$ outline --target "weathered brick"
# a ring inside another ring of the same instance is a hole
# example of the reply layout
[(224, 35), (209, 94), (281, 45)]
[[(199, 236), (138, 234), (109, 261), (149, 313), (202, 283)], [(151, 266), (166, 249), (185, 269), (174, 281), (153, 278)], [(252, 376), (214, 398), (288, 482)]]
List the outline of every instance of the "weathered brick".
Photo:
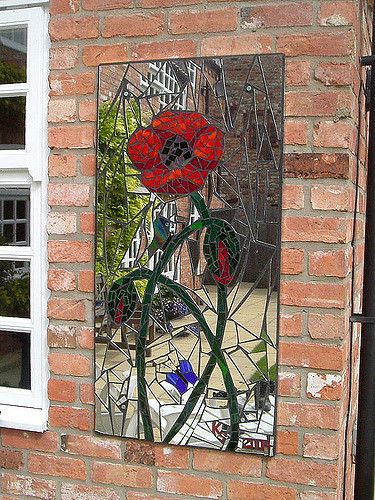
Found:
[(356, 5), (351, 1), (336, 1), (327, 3), (324, 2), (320, 4), (318, 19), (319, 24), (323, 26), (342, 26), (351, 25), (355, 24), (356, 20)]
[(61, 500), (71, 500), (75, 499), (80, 500), (120, 500), (120, 496), (114, 491), (110, 489), (97, 486), (89, 486), (81, 484), (74, 484), (62, 483), (61, 488)]
[(226, 456), (221, 452), (217, 452), (208, 450), (204, 450), (194, 449), (193, 469), (199, 470), (229, 474), (234, 474), (255, 477), (260, 477), (262, 469), (262, 462), (260, 457), (252, 456), (247, 457), (246, 463), (243, 459), (241, 454), (231, 456), (231, 460), (229, 462)]
[(88, 206), (90, 198), (90, 186), (86, 184), (70, 184), (50, 183), (48, 189), (48, 201), (50, 205), (63, 206)]
[(294, 488), (283, 486), (246, 482), (231, 480), (228, 483), (228, 500), (297, 500), (297, 492)]
[(331, 92), (314, 92), (310, 91), (306, 92), (294, 91), (289, 91), (285, 97), (285, 112), (286, 116), (298, 117), (313, 116), (339, 116), (340, 113), (345, 113), (345, 116), (350, 116), (351, 110), (353, 103), (353, 96), (348, 92), (341, 91)]
[(92, 481), (97, 482), (122, 486), (144, 488), (151, 488), (153, 479), (151, 470), (147, 467), (124, 464), (115, 464), (95, 461), (92, 465)]
[(57, 18), (51, 18), (49, 25), (49, 33), (52, 41), (56, 41), (76, 39), (84, 39), (97, 38), (99, 34), (99, 18), (95, 16), (78, 17), (70, 16), (71, 17)]
[(348, 186), (332, 185), (319, 185), (311, 187), (311, 200), (312, 208), (316, 210), (333, 210), (349, 212), (354, 211), (354, 202), (355, 196), (354, 189)]
[(341, 32), (333, 31), (331, 32), (326, 31), (301, 34), (291, 34), (281, 35), (277, 38), (276, 51), (284, 53), (288, 56), (302, 56), (306, 55), (317, 56), (346, 56), (352, 53), (354, 45), (352, 37), (349, 32)]
[(77, 390), (77, 385), (74, 381), (68, 380), (51, 379), (48, 380), (48, 396), (51, 401), (68, 402), (73, 402), (76, 400)]
[(328, 62), (321, 62), (316, 67), (314, 75), (315, 79), (323, 83), (327, 86), (346, 86), (352, 84), (353, 80), (353, 69), (349, 63)]
[(313, 485), (332, 488), (337, 487), (337, 464), (326, 464), (312, 461), (303, 461), (281, 458), (275, 458), (267, 462), (267, 477), (275, 480), (302, 484)]
[(191, 39), (177, 39), (173, 40), (153, 42), (145, 42), (132, 46), (131, 51), (131, 57), (136, 60), (139, 59), (176, 58), (191, 57), (196, 55), (197, 49), (197, 43)]
[(127, 44), (119, 43), (120, 44), (106, 45), (86, 45), (83, 49), (83, 53), (82, 58), (85, 65), (89, 67), (92, 66), (97, 66), (100, 64), (118, 62), (123, 62), (127, 57), (127, 51), (128, 49)]
[(82, 6), (85, 10), (96, 11), (102, 10), (121, 9), (128, 8), (133, 6), (133, 0), (82, 0)]
[(237, 9), (226, 7), (225, 10), (197, 10), (174, 12), (170, 13), (169, 17), (168, 32), (174, 34), (197, 33), (217, 32), (234, 31), (237, 26), (237, 19), (238, 13)]
[(77, 218), (75, 213), (67, 213), (53, 212), (49, 212), (47, 220), (47, 230), (48, 234), (60, 234), (58, 235), (67, 234), (74, 234), (77, 229)]
[(48, 256), (50, 262), (90, 262), (92, 255), (92, 241), (84, 241), (52, 240), (48, 242)]
[(313, 404), (305, 404), (280, 401), (278, 404), (278, 408), (277, 419), (278, 425), (323, 429), (337, 430), (340, 425), (340, 407), (335, 405)]
[(0, 449), (0, 469), (21, 469), (23, 465), (23, 457), (21, 451), (12, 450)]
[(77, 340), (78, 344), (81, 348), (88, 349), (93, 349), (94, 347), (94, 329), (89, 327), (77, 327)]
[(281, 313), (279, 320), (279, 332), (280, 336), (291, 337), (297, 337), (302, 335), (302, 315), (299, 313), (295, 313), (291, 314)]
[(55, 352), (51, 352), (48, 357), (49, 361), (50, 370), (54, 373), (60, 375), (85, 376), (90, 376), (92, 372), (91, 360), (80, 354), (70, 354)]
[(282, 237), (284, 241), (296, 242), (301, 241), (305, 241), (331, 243), (346, 243), (350, 241), (351, 235), (352, 224), (351, 220), (342, 218), (320, 217), (300, 217), (284, 216)]
[(74, 68), (78, 61), (79, 46), (68, 46), (66, 47), (52, 47), (50, 50), (50, 69), (54, 70), (69, 69)]
[(281, 273), (284, 274), (295, 275), (299, 274), (303, 272), (304, 264), (304, 250), (300, 249), (282, 248), (281, 255)]
[(299, 185), (286, 184), (283, 186), (282, 201), (282, 209), (294, 209), (298, 210), (304, 208), (304, 190), (303, 186)]
[(94, 145), (94, 128), (90, 125), (78, 125), (73, 127), (69, 126), (58, 126), (49, 128), (49, 146), (52, 148), (58, 148), (62, 149), (67, 148), (79, 149), (86, 148), (92, 148)]
[(284, 128), (284, 140), (285, 144), (290, 145), (303, 145), (307, 144), (308, 138), (308, 125), (307, 121), (296, 120), (292, 121), (290, 120), (286, 120)]
[(307, 380), (306, 393), (309, 398), (315, 398), (325, 400), (340, 400), (342, 396), (342, 377), (340, 374), (318, 373), (308, 373)]
[(303, 447), (303, 456), (311, 458), (325, 459), (330, 460), (336, 460), (338, 457), (338, 440), (337, 435), (309, 434), (307, 432), (304, 436)]
[(85, 155), (81, 157), (81, 171), (82, 175), (87, 176), (94, 176), (96, 171), (96, 159), (95, 155)]
[(320, 147), (327, 147), (347, 149), (353, 144), (355, 130), (353, 124), (347, 122), (323, 121), (325, 122), (320, 122), (314, 125), (313, 140), (313, 145)]
[(173, 446), (162, 446), (156, 445), (154, 451), (154, 463), (156, 467), (170, 468), (189, 469), (189, 450), (183, 447)]
[(94, 290), (94, 271), (90, 270), (82, 270), (84, 271), (79, 271), (78, 278), (78, 290), (79, 290), (83, 292), (93, 292)]
[(64, 122), (74, 122), (76, 119), (76, 103), (74, 99), (56, 99), (49, 101), (48, 118), (49, 122), (55, 123)]
[(79, 11), (79, 0), (50, 0), (49, 10), (50, 8), (50, 14), (71, 14), (75, 13)]
[(139, 5), (143, 8), (159, 8), (172, 7), (188, 5), (193, 5), (201, 3), (201, 0), (140, 0)]
[(96, 121), (97, 109), (96, 102), (92, 100), (88, 99), (84, 100), (79, 103), (79, 109), (78, 113), (80, 121), (82, 122), (87, 121), (91, 121), (95, 122)]
[(85, 234), (95, 234), (95, 223), (96, 219), (95, 217), (95, 213), (91, 212), (84, 212), (80, 214), (80, 221), (81, 231)]
[(76, 348), (76, 327), (64, 325), (49, 325), (48, 332), (48, 345), (51, 347), (57, 347)]
[(53, 155), (53, 154), (49, 156), (49, 175), (52, 177), (71, 177), (76, 175), (76, 165), (77, 161), (75, 156), (67, 155)]
[(19, 475), (2, 474), (2, 492), (19, 496), (20, 495), (28, 497), (35, 497), (44, 500), (54, 500), (56, 497), (56, 483), (53, 481)]
[(298, 455), (298, 432), (286, 430), (278, 430), (276, 437), (276, 452), (286, 455)]
[(337, 496), (336, 493), (332, 492), (312, 491), (305, 491), (300, 493), (300, 500), (337, 500)]
[(146, 15), (141, 13), (137, 14), (122, 16), (111, 16), (106, 18), (102, 34), (106, 38), (118, 36), (132, 37), (145, 36), (153, 36), (162, 32), (164, 25), (164, 17), (161, 15)]
[(290, 153), (285, 155), (284, 171), (285, 177), (293, 177), (310, 178), (314, 179), (319, 178), (342, 178), (347, 179), (349, 176), (349, 155), (346, 153)]
[(216, 499), (221, 498), (223, 491), (223, 485), (219, 480), (206, 476), (199, 481), (196, 480), (194, 475), (190, 474), (185, 474), (178, 472), (174, 472), (166, 470), (159, 470), (157, 478), (157, 490), (166, 493), (186, 495), (208, 499)]
[(50, 76), (50, 85), (51, 89), (50, 96), (56, 96), (81, 95), (92, 94), (95, 90), (95, 73), (82, 72), (84, 73), (77, 73), (73, 74), (67, 73)]
[(75, 273), (71, 271), (64, 269), (49, 269), (48, 274), (48, 289), (55, 291), (67, 291), (75, 289)]
[(28, 470), (33, 473), (61, 477), (66, 477), (84, 480), (86, 477), (86, 468), (85, 464), (82, 460), (53, 455), (30, 454), (28, 462)]
[(313, 20), (313, 7), (311, 3), (284, 2), (280, 4), (265, 5), (246, 7), (241, 10), (241, 27), (253, 29), (264, 27), (300, 26), (307, 26), (312, 24)]
[(350, 256), (348, 250), (333, 250), (331, 251), (319, 251), (309, 252), (308, 257), (308, 265), (309, 275), (316, 276), (324, 276), (343, 277), (347, 276), (350, 271)]
[(7, 446), (14, 448), (30, 449), (48, 452), (55, 452), (58, 448), (58, 437), (57, 433), (49, 431), (42, 433), (26, 431), (22, 431), (13, 429), (6, 429), (4, 427), (1, 431), (1, 437), (2, 445), (6, 447)]
[(163, 447), (150, 442), (144, 441), (136, 441), (131, 440), (126, 442), (125, 446), (124, 455), (124, 461), (127, 463), (133, 463), (146, 465), (151, 466), (155, 465), (155, 455), (156, 449)]
[(341, 346), (293, 342), (287, 342), (284, 340), (279, 343), (279, 365), (305, 367), (330, 370), (342, 370), (344, 363), (344, 354)]
[(94, 385), (92, 384), (80, 384), (80, 399), (82, 403), (87, 404), (94, 405), (95, 403)]
[(231, 53), (239, 54), (260, 53), (265, 53), (272, 52), (272, 38), (269, 36), (257, 34), (248, 34), (239, 36), (238, 35), (224, 36), (219, 36), (204, 38), (201, 43), (201, 52), (202, 56), (216, 56), (225, 55)]
[(293, 397), (301, 397), (301, 377), (299, 373), (279, 371), (278, 376), (278, 394), (282, 396)]
[(86, 318), (85, 309), (85, 305), (84, 301), (69, 299), (52, 298), (48, 302), (48, 317), (51, 319), (71, 320), (84, 321)]
[(62, 450), (70, 454), (87, 456), (101, 458), (105, 458), (117, 460), (121, 459), (122, 454), (121, 451), (121, 444), (113, 439), (105, 439), (93, 436), (74, 435), (62, 435)]
[(316, 314), (310, 313), (308, 317), (308, 331), (312, 339), (338, 339), (343, 338), (344, 333), (346, 330), (345, 317), (328, 314)]
[(51, 406), (49, 410), (49, 424), (51, 427), (62, 428), (70, 428), (82, 430), (87, 431), (91, 429), (91, 422), (90, 413), (87, 409), (83, 408), (67, 406)]
[(310, 83), (311, 75), (311, 65), (309, 61), (297, 61), (288, 59), (286, 62), (286, 73), (285, 77), (287, 85), (294, 86), (308, 85)]
[(348, 291), (346, 285), (342, 284), (313, 282), (308, 283), (298, 282), (283, 282), (281, 285), (281, 303), (284, 305), (289, 305), (326, 308), (338, 308), (343, 309), (347, 304)]

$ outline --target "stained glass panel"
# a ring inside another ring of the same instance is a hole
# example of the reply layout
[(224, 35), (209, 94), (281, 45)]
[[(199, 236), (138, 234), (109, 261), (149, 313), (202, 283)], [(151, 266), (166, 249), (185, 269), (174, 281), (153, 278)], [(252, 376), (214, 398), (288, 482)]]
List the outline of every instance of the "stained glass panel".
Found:
[(97, 211), (95, 324), (96, 338), (96, 431), (105, 434), (224, 450), (270, 454), (274, 452), (277, 340), (277, 315), (279, 282), (283, 99), (283, 57), (276, 54), (182, 60), (140, 62), (100, 67), (97, 180)]

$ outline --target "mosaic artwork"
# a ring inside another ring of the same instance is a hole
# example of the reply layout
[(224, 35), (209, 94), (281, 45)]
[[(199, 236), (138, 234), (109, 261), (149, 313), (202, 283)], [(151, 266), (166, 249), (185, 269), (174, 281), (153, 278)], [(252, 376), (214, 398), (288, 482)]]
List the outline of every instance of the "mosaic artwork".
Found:
[(165, 443), (271, 455), (274, 451), (277, 348), (277, 314), (279, 279), (283, 100), (283, 57), (278, 54), (127, 63), (100, 67), (98, 125), (95, 332), (96, 432)]

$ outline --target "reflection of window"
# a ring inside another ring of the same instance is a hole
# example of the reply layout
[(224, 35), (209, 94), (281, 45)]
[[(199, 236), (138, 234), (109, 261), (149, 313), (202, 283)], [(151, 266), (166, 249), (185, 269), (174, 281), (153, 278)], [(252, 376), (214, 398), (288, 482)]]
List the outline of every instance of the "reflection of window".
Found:
[(14, 10), (4, 10), (0, 9), (0, 228), (0, 426), (40, 431), (46, 428), (47, 417), (46, 378), (46, 305), (47, 301), (45, 256), (46, 252), (45, 224), (46, 220), (46, 188), (44, 179), (46, 170), (47, 138), (44, 132), (47, 114), (48, 78), (47, 13), (43, 7), (21, 8)]
[[(187, 93), (187, 86), (181, 93), (181, 85), (178, 80), (175, 72), (172, 67), (171, 63), (155, 62), (149, 64), (147, 79), (141, 76), (141, 88), (144, 92), (148, 88), (148, 95), (155, 95), (159, 96), (160, 105), (160, 109), (162, 109), (173, 102), (172, 108), (178, 110), (182, 110), (186, 109)], [(188, 63), (188, 69), (191, 83), (194, 88), (196, 68), (190, 63)]]

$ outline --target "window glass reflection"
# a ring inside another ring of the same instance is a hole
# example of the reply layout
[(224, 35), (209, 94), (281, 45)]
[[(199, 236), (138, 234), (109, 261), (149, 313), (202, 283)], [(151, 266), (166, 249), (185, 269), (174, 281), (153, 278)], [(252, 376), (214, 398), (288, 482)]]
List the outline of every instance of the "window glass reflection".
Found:
[(0, 114), (1, 118), (0, 125), (0, 149), (24, 149), (25, 145), (25, 127), (26, 105), (26, 97), (22, 96), (18, 97), (8, 97), (0, 98)]
[(0, 29), (0, 84), (22, 83), (26, 82), (26, 71), (27, 49), (27, 27), (21, 28), (4, 28)]
[(22, 261), (0, 260), (0, 316), (30, 318), (30, 263), (26, 261)]
[(31, 389), (30, 372), (30, 334), (26, 333), (21, 333), (6, 331), (0, 331), (0, 386), (6, 387), (27, 389)]
[(9, 245), (26, 246), (30, 244), (29, 227), (29, 215), (30, 193), (28, 188), (0, 188), (0, 245)]

